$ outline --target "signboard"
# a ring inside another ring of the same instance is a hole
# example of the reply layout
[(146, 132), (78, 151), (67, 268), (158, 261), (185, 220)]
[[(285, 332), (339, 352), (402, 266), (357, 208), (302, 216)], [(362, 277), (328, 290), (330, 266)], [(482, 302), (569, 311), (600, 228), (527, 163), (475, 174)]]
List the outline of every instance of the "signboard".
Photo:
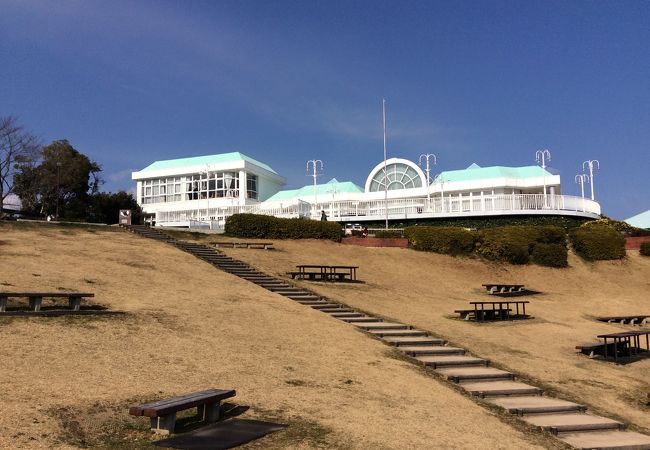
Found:
[(120, 210), (119, 213), (119, 224), (122, 225), (131, 225), (131, 210)]

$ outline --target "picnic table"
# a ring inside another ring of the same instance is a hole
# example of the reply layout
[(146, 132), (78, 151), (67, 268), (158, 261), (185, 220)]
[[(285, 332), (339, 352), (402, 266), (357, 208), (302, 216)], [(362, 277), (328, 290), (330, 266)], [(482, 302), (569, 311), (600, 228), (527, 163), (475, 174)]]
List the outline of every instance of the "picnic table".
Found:
[[(636, 331), (629, 331), (599, 335), (597, 337), (604, 340), (604, 357), (608, 358), (608, 340), (613, 346), (613, 355), (616, 362), (618, 361), (619, 351), (619, 345), (624, 353), (625, 351), (629, 358), (642, 352), (650, 352), (650, 331), (634, 330)], [(641, 348), (642, 337), (645, 337), (645, 349)]]
[[(528, 318), (529, 317), (526, 313), (526, 305), (528, 301), (502, 301), (473, 301), (469, 302), (473, 309), (461, 310), (454, 311), (460, 313), (462, 318), (469, 320), (472, 313), (475, 321), (480, 321), (503, 320)], [(516, 314), (511, 314), (514, 308)]]
[(503, 293), (507, 293), (520, 292), (524, 290), (525, 285), (521, 284), (511, 284), (496, 283), (492, 284), (483, 284), (482, 286), (486, 288), (489, 294)]
[(270, 250), (274, 249), (273, 243), (269, 242), (212, 242), (216, 247), (231, 248), (240, 248), (261, 249), (265, 249)]
[(340, 265), (297, 265), (296, 267), (299, 271), (289, 272), (292, 278), (327, 281), (357, 281), (357, 272), (358, 266)]
[(69, 306), (73, 311), (79, 311), (82, 298), (94, 297), (94, 293), (68, 292), (62, 292), (0, 292), (0, 312), (6, 312), (7, 303), (9, 298), (27, 298), (29, 302), (29, 307), (38, 313), (41, 309), (43, 298), (68, 298)]
[(635, 315), (631, 315), (611, 316), (604, 316), (596, 317), (596, 320), (609, 323), (616, 322), (623, 324), (630, 323), (628, 324), (633, 325), (637, 323), (644, 326), (650, 316), (650, 315), (640, 314)]
[(236, 391), (231, 389), (208, 389), (210, 390), (201, 391), (167, 399), (160, 400), (140, 405), (132, 406), (129, 410), (129, 415), (150, 417), (152, 431), (163, 434), (173, 433), (175, 425), (177, 412), (197, 407), (199, 417), (204, 421), (208, 423), (216, 422), (219, 418), (220, 412), (220, 402), (225, 399), (236, 396)]

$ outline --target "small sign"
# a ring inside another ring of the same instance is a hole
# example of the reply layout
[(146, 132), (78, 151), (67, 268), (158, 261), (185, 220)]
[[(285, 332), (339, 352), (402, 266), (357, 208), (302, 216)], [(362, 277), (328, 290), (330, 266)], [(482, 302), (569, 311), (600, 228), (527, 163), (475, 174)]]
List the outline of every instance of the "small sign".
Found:
[(120, 210), (119, 213), (119, 224), (122, 225), (131, 225), (131, 210)]

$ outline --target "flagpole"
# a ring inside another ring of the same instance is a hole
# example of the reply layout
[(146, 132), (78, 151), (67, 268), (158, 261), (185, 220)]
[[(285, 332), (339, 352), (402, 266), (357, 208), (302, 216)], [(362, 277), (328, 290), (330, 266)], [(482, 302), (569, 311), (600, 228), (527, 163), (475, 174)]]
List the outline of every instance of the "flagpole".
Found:
[(382, 100), (383, 122), (383, 138), (384, 160), (384, 174), (385, 196), (385, 227), (388, 231), (388, 207), (387, 203), (388, 197), (387, 193), (388, 191), (387, 166), (386, 159), (387, 161), (387, 143), (386, 120), (386, 102), (384, 97)]

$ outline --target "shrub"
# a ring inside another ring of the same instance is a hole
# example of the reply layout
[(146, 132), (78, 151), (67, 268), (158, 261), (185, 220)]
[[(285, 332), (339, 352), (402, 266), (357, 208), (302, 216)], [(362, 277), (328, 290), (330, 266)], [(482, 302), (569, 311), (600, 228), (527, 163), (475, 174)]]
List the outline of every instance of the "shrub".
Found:
[(400, 231), (392, 230), (381, 230), (374, 233), (374, 237), (379, 238), (392, 239), (397, 238), (401, 238), (403, 237), (401, 232)]
[(640, 246), (640, 254), (644, 256), (650, 256), (650, 242), (642, 242)]
[(527, 264), (535, 247), (542, 244), (549, 245), (564, 246), (566, 241), (566, 237), (562, 228), (555, 226), (507, 226), (505, 227), (495, 228), (483, 230), (480, 234), (480, 245), (478, 249), (479, 254), (489, 260), (506, 261), (515, 264)]
[(225, 235), (236, 237), (280, 239), (324, 239), (340, 241), (342, 234), (341, 226), (337, 222), (318, 221), (303, 219), (283, 219), (265, 215), (245, 214), (236, 214), (231, 216), (226, 220), (225, 229)]
[(535, 245), (531, 254), (531, 259), (535, 264), (552, 267), (566, 267), (568, 266), (566, 245), (555, 243), (546, 244), (548, 243), (539, 243)]
[(599, 222), (592, 223), (587, 223), (571, 231), (570, 235), (573, 247), (577, 253), (586, 259), (591, 260), (609, 260), (622, 258), (626, 255), (625, 250), (625, 238), (611, 226), (605, 223)]
[(415, 226), (406, 228), (404, 234), (408, 239), (410, 244), (414, 249), (439, 253), (454, 255), (469, 254), (473, 252), (476, 240), (476, 233), (462, 228), (452, 227), (427, 227)]

